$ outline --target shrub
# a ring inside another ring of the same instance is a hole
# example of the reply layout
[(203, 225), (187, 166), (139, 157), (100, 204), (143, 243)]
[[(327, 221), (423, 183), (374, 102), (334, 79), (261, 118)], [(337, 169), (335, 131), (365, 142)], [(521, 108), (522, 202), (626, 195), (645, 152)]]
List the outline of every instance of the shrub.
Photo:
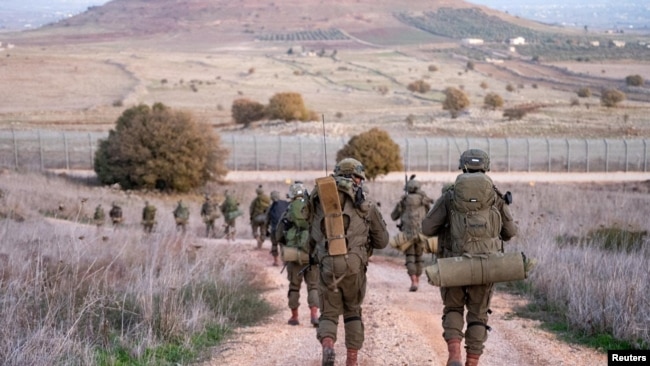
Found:
[(611, 107), (615, 107), (622, 101), (626, 99), (626, 95), (622, 92), (618, 90), (614, 89), (604, 89), (601, 95), (601, 105), (609, 108)]
[(487, 89), (488, 87), (488, 86), (487, 82), (484, 81), (480, 83), (480, 87), (483, 89)]
[(570, 100), (570, 106), (579, 106), (580, 104), (579, 100), (577, 99), (579, 98), (573, 97)]
[(472, 61), (468, 61), (466, 65), (466, 70), (470, 70), (470, 71), (475, 69), (475, 63)]
[(159, 102), (150, 107), (144, 104), (125, 110), (117, 120), (115, 129), (111, 130), (107, 139), (100, 140), (94, 161), (94, 169), (101, 183), (109, 185), (117, 183), (124, 189), (153, 189), (185, 192), (202, 185), (211, 180), (216, 180), (228, 173), (223, 162), (227, 155), (227, 151), (221, 147), (219, 136), (210, 129), (201, 128), (190, 113), (174, 111)]
[(625, 78), (626, 84), (629, 86), (641, 86), (644, 84), (644, 80), (643, 77), (637, 74), (635, 75), (630, 75)]
[(489, 109), (495, 110), (503, 106), (504, 102), (502, 98), (499, 94), (495, 93), (488, 93), (484, 98), (484, 106)]
[(258, 121), (264, 118), (265, 114), (265, 107), (263, 104), (250, 100), (246, 98), (241, 98), (235, 100), (232, 105), (231, 109), (231, 113), (233, 118), (235, 122), (239, 124), (243, 124), (247, 126), (252, 122)]
[(433, 72), (435, 72), (439, 70), (439, 69), (435, 64), (434, 66), (433, 64), (428, 66), (428, 71)]
[(429, 91), (430, 91), (431, 87), (428, 83), (423, 80), (416, 80), (408, 85), (407, 88), (409, 91), (414, 92), (422, 93), (423, 94)]
[(306, 121), (310, 119), (312, 114), (305, 107), (301, 94), (293, 92), (283, 92), (281, 93), (277, 93), (270, 99), (266, 109), (266, 115), (271, 119), (279, 119), (287, 121), (297, 120)]
[(506, 89), (509, 92), (513, 92), (515, 89), (515, 87), (511, 84), (507, 84)]
[(449, 110), (452, 118), (456, 118), (458, 116), (459, 112), (467, 108), (470, 104), (469, 100), (467, 96), (464, 92), (456, 88), (450, 87), (445, 90), (445, 99), (443, 102), (443, 110)]
[(389, 90), (388, 86), (382, 85), (381, 85), (376, 88), (376, 89), (381, 95), (385, 95), (388, 94)]
[(503, 116), (504, 117), (508, 118), (508, 120), (521, 120), (527, 113), (526, 109), (520, 108), (509, 108), (505, 110), (504, 109)]
[(337, 161), (349, 157), (359, 160), (364, 166), (367, 179), (374, 180), (377, 176), (386, 174), (393, 171), (399, 171), (403, 170), (402, 160), (399, 146), (391, 138), (387, 132), (378, 128), (372, 128), (371, 130), (352, 137), (337, 153)]
[(578, 97), (582, 98), (586, 98), (591, 97), (592, 94), (590, 88), (586, 87), (581, 87), (577, 92)]

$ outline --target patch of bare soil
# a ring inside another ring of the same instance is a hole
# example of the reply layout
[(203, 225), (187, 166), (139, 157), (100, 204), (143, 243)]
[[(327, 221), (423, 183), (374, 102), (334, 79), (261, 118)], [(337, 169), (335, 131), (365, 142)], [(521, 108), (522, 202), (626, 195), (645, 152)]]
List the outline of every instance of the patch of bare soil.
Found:
[[(446, 345), (442, 337), (441, 316), (442, 306), (438, 288), (428, 285), (423, 275), (418, 292), (407, 292), (410, 282), (401, 258), (394, 258), (374, 255), (368, 269), (368, 289), (363, 311), (366, 333), (366, 340), (359, 356), (360, 365), (445, 365), (447, 357)], [(271, 258), (267, 251), (270, 244), (266, 242), (263, 250), (254, 250), (254, 241), (243, 241), (236, 244), (247, 247), (241, 255), (250, 255), (263, 266), (261, 276), (265, 276), (268, 286), (265, 298), (280, 311), (261, 324), (239, 329), (233, 337), (214, 350), (213, 358), (202, 365), (303, 365), (316, 366), (321, 364), (321, 349), (316, 337), (315, 327), (310, 326), (305, 287), (301, 293), (300, 326), (291, 326), (287, 324), (289, 313), (286, 296), (288, 288), (288, 282), (284, 273), (280, 273), (281, 268), (270, 266)], [(541, 329), (538, 322), (517, 317), (516, 308), (525, 305), (526, 300), (512, 294), (496, 293), (492, 302), (493, 313), (490, 319), (490, 325), (493, 329), (488, 338), (485, 354), (481, 357), (481, 365), (487, 366), (516, 365), (606, 365), (606, 355), (584, 347), (564, 343), (553, 334)], [(337, 355), (336, 365), (345, 364), (345, 352), (343, 326), (341, 321), (335, 350)]]

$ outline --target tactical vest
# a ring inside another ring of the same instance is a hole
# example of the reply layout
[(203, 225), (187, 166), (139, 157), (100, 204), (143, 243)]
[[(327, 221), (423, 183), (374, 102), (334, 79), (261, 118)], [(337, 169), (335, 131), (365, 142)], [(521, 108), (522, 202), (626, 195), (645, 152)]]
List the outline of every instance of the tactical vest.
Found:
[(253, 217), (260, 214), (264, 214), (271, 204), (271, 201), (269, 197), (265, 195), (258, 195), (254, 201), (252, 206), (251, 209), (251, 214)]
[(450, 224), (451, 248), (452, 255), (456, 256), (466, 253), (474, 254), (483, 253), (494, 253), (499, 251), (500, 245), (499, 236), (502, 224), (501, 214), (496, 206), (497, 195), (494, 189), (493, 182), (486, 174), (480, 173), (465, 173), (458, 176), (455, 182), (451, 195), (449, 224)]

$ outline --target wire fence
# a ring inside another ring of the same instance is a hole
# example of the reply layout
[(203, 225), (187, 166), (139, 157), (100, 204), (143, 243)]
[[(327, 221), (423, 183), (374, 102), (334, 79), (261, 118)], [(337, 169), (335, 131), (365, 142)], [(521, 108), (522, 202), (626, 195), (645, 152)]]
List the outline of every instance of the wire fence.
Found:
[[(410, 171), (457, 171), (459, 155), (466, 149), (477, 148), (485, 150), (491, 156), (491, 170), (502, 172), (582, 172), (647, 171), (647, 139), (599, 139), (493, 138), (410, 137), (393, 140), (399, 145), (406, 169)], [(227, 168), (234, 171), (315, 170), (330, 171), (336, 161), (336, 153), (348, 142), (348, 138), (338, 137), (246, 135), (221, 133), (222, 144), (231, 151), (226, 161)], [(41, 130), (20, 131), (0, 130), (0, 168), (33, 171), (53, 169), (70, 169), (91, 170), (99, 140), (107, 138), (108, 133)]]

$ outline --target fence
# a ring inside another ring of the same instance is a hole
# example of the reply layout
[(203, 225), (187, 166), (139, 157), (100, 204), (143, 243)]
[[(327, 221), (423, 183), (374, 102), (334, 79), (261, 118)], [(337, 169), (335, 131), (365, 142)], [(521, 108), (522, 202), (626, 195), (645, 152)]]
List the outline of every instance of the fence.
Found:
[[(645, 139), (592, 139), (498, 138), (411, 137), (394, 140), (400, 147), (405, 166), (408, 171), (456, 171), (459, 154), (469, 148), (479, 148), (488, 152), (491, 158), (492, 171), (509, 172), (513, 171), (580, 172), (647, 171), (647, 143)], [(349, 138), (313, 136), (280, 136), (227, 134), (221, 134), (222, 144), (230, 150), (226, 165), (229, 170), (257, 170), (261, 171), (282, 170), (332, 170), (336, 157), (336, 152), (347, 143)], [(60, 169), (92, 169), (95, 151), (99, 140), (107, 137), (106, 133), (65, 132), (48, 130), (26, 131), (0, 130), (0, 167), (10, 169), (33, 170)]]

